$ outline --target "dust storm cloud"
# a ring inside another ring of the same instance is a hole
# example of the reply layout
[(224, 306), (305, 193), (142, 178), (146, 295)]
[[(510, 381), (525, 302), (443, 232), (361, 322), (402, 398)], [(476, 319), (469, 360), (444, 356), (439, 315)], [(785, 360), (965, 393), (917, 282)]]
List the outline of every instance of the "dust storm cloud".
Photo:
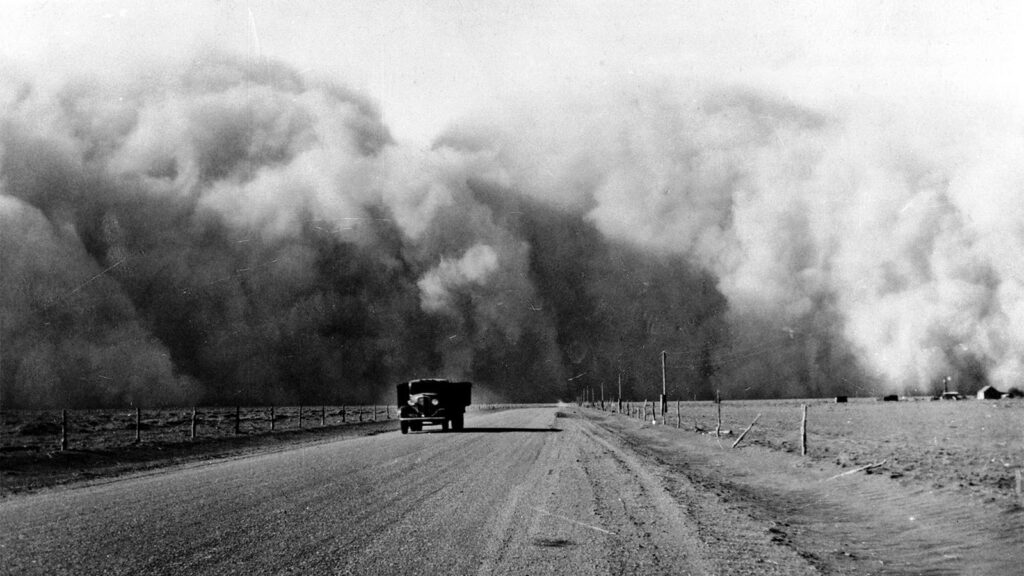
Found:
[(1024, 130), (1000, 110), (922, 102), (916, 110), (890, 109), (871, 103), (828, 112), (811, 111), (770, 95), (739, 88), (671, 91), (657, 88), (627, 91), (602, 101), (592, 97), (560, 110), (582, 120), (568, 129), (556, 119), (546, 126), (542, 110), (523, 115), (538, 129), (513, 132), (494, 127), (461, 137), (495, 150), (510, 173), (509, 183), (538, 197), (555, 192), (557, 205), (573, 207), (608, 238), (650, 253), (675, 255), (711, 275), (728, 304), (726, 349), (718, 349), (728, 374), (721, 385), (753, 395), (853, 393), (881, 390), (932, 392), (947, 375), (963, 390), (971, 391), (989, 382), (1004, 387), (1020, 385), (1022, 352), (1022, 251), (1024, 224)]
[(610, 396), (621, 372), (625, 392), (635, 398), (660, 392), (659, 352), (668, 350), (672, 396), (707, 398), (716, 387), (733, 396), (852, 394), (930, 386), (933, 379), (952, 373), (970, 386), (1019, 379), (1022, 301), (1020, 264), (1022, 145), (1020, 134), (952, 128), (933, 128), (857, 111), (826, 114), (743, 89), (690, 90), (642, 89), (569, 102), (543, 111), (524, 103), (514, 112), (459, 122), (423, 151), (395, 142), (371, 98), (279, 65), (214, 53), (126, 80), (6, 78), (0, 93), (0, 243), (3, 403), (12, 406), (217, 403), (364, 402), (389, 398), (394, 381), (430, 375), (472, 379), (493, 398), (549, 401), (603, 385)]

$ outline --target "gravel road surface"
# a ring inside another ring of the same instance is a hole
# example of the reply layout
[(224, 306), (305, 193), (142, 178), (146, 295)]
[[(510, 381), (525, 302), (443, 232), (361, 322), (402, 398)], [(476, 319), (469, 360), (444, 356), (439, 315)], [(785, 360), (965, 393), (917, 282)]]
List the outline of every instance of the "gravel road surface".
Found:
[[(673, 484), (671, 495), (644, 461), (591, 420), (569, 417), (553, 407), (468, 415), (465, 433), (384, 434), (312, 444), (289, 450), (180, 467), (102, 483), (14, 497), (0, 503), (0, 568), (6, 574), (348, 574), (371, 575), (408, 574), (813, 574), (816, 570), (791, 549), (772, 544), (771, 538), (691, 485)], [(705, 532), (697, 518), (719, 517), (714, 535)], [(722, 533), (750, 536), (721, 539)]]

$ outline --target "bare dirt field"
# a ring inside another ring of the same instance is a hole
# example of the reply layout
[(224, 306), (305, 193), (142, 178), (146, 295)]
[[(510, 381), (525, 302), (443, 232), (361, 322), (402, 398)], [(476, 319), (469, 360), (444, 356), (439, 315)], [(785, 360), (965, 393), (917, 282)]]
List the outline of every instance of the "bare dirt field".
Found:
[[(274, 431), (284, 432), (316, 427), (390, 420), (396, 417), (392, 406), (317, 406), (313, 407), (200, 407), (196, 409), (196, 439), (219, 438), (238, 435), (250, 435)], [(134, 444), (136, 437), (136, 412), (132, 409), (67, 410), (67, 429), (68, 447), (81, 450), (108, 449)], [(19, 450), (50, 451), (59, 448), (62, 423), (62, 410), (18, 410), (2, 412), (0, 427), (0, 449), (10, 452)], [(193, 410), (189, 408), (141, 410), (139, 414), (139, 440), (148, 443), (168, 443), (191, 439)]]
[[(824, 400), (726, 401), (722, 403), (722, 429), (728, 432), (719, 441), (727, 446), (760, 415), (757, 422), (744, 439), (742, 445), (756, 445), (780, 452), (800, 454), (801, 405), (808, 405), (807, 432), (807, 458), (817, 462), (829, 462), (846, 469), (884, 462), (868, 473), (886, 476), (903, 484), (948, 490), (950, 494), (971, 495), (985, 501), (1010, 505), (1016, 503), (1015, 472), (1024, 467), (1024, 400), (974, 400), (952, 401), (905, 400), (897, 402), (883, 402), (872, 399), (851, 399), (847, 404)], [(713, 434), (717, 426), (717, 406), (712, 402), (670, 402), (665, 424), (687, 430)], [(643, 403), (624, 404), (623, 412), (641, 413)], [(649, 421), (655, 405), (649, 403), (646, 416)], [(605, 403), (606, 409), (615, 410), (615, 404)], [(681, 406), (681, 419), (676, 411)]]

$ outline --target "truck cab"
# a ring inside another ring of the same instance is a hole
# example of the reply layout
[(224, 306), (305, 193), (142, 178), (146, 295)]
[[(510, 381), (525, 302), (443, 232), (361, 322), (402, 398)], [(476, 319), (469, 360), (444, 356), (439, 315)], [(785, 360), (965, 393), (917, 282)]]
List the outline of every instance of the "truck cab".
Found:
[(471, 382), (455, 382), (444, 379), (419, 379), (397, 384), (397, 400), (401, 433), (406, 434), (410, 431), (421, 431), (424, 425), (440, 425), (443, 431), (459, 431), (463, 429), (465, 408), (471, 404)]

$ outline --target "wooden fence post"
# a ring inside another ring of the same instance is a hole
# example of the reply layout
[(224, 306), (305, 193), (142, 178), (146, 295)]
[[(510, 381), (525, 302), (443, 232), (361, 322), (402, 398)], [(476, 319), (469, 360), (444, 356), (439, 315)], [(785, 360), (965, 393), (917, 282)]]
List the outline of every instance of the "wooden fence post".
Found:
[(372, 408), (371, 417), (372, 422), (376, 422), (377, 409), (377, 405), (373, 405)]
[(358, 420), (360, 423), (363, 422), (363, 410), (359, 410), (357, 409), (358, 416)]
[(196, 436), (197, 428), (197, 410), (195, 406), (193, 406), (191, 415), (190, 438), (191, 440), (195, 440)]
[(325, 405), (322, 405), (321, 416), (321, 421), (320, 423), (321, 427), (324, 427), (326, 423), (326, 409)]
[(141, 442), (141, 410), (139, 406), (136, 406), (135, 417), (135, 443), (137, 444)]
[[(659, 412), (663, 419), (667, 411), (668, 402), (667, 399), (667, 379), (666, 375), (667, 351), (662, 351), (661, 356), (662, 380), (663, 387), (659, 402)], [(652, 404), (652, 418), (655, 416)]]
[(801, 434), (801, 455), (806, 457), (807, 451), (807, 411), (808, 409), (806, 404), (802, 404), (802, 415), (800, 432)]
[(1015, 472), (1016, 488), (1016, 492), (1017, 496), (1020, 501), (1021, 505), (1024, 506), (1024, 474), (1019, 467)]
[(732, 445), (731, 448), (736, 448), (744, 438), (748, 432), (752, 429), (754, 425), (762, 414), (758, 414), (748, 427), (743, 431), (737, 439)]
[(681, 428), (681, 403), (678, 399), (676, 403), (677, 409), (677, 429)]
[[(60, 410), (60, 451), (62, 452), (68, 449), (68, 410)], [(1018, 492), (1020, 492), (1020, 482), (1018, 482)]]
[(716, 437), (720, 437), (722, 420), (721, 411), (721, 402), (720, 391), (716, 390), (717, 421), (716, 432)]
[(240, 423), (241, 419), (240, 406), (236, 405), (235, 424), (235, 433), (236, 435), (240, 434)]
[(270, 428), (272, 432), (275, 431), (276, 426), (276, 422), (275, 407), (272, 405), (270, 408), (270, 418), (271, 424)]
[(298, 408), (299, 412), (298, 413), (298, 427), (301, 431), (302, 427), (303, 409), (301, 405)]

